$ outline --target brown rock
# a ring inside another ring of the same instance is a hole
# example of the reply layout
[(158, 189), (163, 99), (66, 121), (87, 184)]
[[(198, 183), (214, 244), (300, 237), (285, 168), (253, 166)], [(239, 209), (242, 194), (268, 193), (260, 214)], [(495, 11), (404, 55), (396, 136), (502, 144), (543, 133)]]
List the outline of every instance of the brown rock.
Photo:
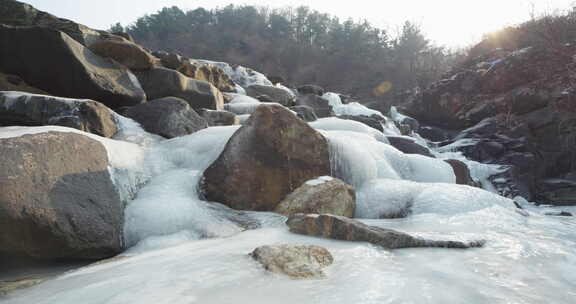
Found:
[(325, 275), (322, 269), (332, 264), (334, 259), (328, 250), (322, 247), (311, 245), (292, 245), (282, 244), (284, 245), (262, 246), (257, 248), (249, 255), (254, 259), (262, 264), (268, 271), (287, 275), (294, 279), (317, 279), (324, 278)]
[(477, 184), (472, 178), (468, 167), (464, 162), (454, 159), (443, 160), (451, 165), (454, 171), (455, 177), (456, 175), (456, 184), (468, 185), (473, 186), (477, 186)]
[(15, 91), (31, 93), (36, 94), (48, 95), (48, 93), (42, 90), (33, 87), (25, 83), (19, 76), (15, 75), (5, 74), (0, 72), (0, 91)]
[(317, 95), (313, 94), (306, 94), (299, 96), (296, 100), (296, 105), (301, 106), (307, 106), (313, 109), (318, 118), (322, 118), (331, 116), (335, 116), (331, 106), (329, 105), (328, 101)]
[(214, 110), (200, 109), (199, 113), (207, 122), (209, 126), (222, 126), (237, 125), (241, 123), (237, 115), (231, 112), (222, 110)]
[(262, 106), (257, 109), (240, 129), (230, 139), (221, 155), (204, 173), (203, 191), (207, 199), (225, 204), (235, 209), (244, 210), (271, 211), (291, 192), (307, 180), (318, 176), (329, 175), (330, 171), (330, 165), (327, 141), (323, 136), (282, 106)]
[(300, 213), (331, 214), (349, 217), (353, 217), (355, 212), (355, 192), (353, 187), (338, 179), (326, 176), (306, 182), (291, 193), (275, 208), (274, 212), (280, 213), (288, 216)]
[(134, 105), (143, 102), (146, 97), (137, 80), (126, 68), (115, 62), (96, 55), (88, 49), (62, 32), (47, 28), (37, 27), (13, 27), (0, 25), (0, 41), (8, 41), (0, 49), (0, 68), (3, 72), (18, 75), (32, 86), (58, 96), (76, 98), (85, 98), (98, 101), (112, 108)]
[(127, 40), (120, 41), (116, 40), (100, 40), (91, 44), (89, 47), (95, 54), (113, 59), (119, 63), (133, 70), (146, 70), (153, 67), (155, 63), (154, 57), (141, 47)]
[[(280, 104), (284, 106), (293, 106), (294, 102), (295, 96), (291, 94), (285, 90), (274, 86), (258, 85), (252, 85), (246, 88), (246, 92), (248, 96), (253, 97), (265, 102), (275, 102)], [(268, 100), (262, 100), (260, 96), (265, 96), (269, 98)]]
[(81, 99), (72, 99), (18, 92), (0, 91), (0, 126), (33, 126), (56, 125), (69, 127), (106, 137), (111, 137), (115, 135), (118, 130), (117, 124), (110, 109), (99, 103), (91, 100)]
[(368, 242), (382, 247), (388, 249), (424, 247), (457, 248), (463, 249), (467, 248), (483, 246), (484, 241), (478, 241), (465, 243), (457, 241), (441, 241), (421, 239), (399, 231), (372, 226), (369, 226), (361, 222), (345, 217), (326, 214), (316, 215), (318, 214), (298, 214), (290, 217), (286, 223), (290, 227), (290, 231), (294, 233), (315, 236), (340, 240)]
[(98, 259), (112, 256), (122, 251), (123, 207), (108, 170), (107, 151), (101, 143), (82, 135), (72, 133), (51, 132), (10, 138), (0, 139), (0, 154), (6, 161), (0, 162), (0, 237), (0, 251), (7, 254), (22, 255), (45, 259), (60, 258)]

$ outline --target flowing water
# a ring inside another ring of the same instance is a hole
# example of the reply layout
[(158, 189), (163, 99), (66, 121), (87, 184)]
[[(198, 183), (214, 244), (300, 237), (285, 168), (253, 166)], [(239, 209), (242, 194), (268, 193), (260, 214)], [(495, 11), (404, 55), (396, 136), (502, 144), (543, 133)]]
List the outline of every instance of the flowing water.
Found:
[[(127, 206), (125, 217), (125, 239), (129, 249), (118, 258), (72, 271), (34, 287), (20, 291), (0, 300), (4, 303), (112, 304), (129, 303), (149, 304), (232, 303), (542, 303), (576, 303), (576, 221), (571, 217), (545, 217), (539, 208), (533, 206), (520, 213), (512, 201), (485, 190), (454, 184), (455, 178), (450, 167), (440, 160), (404, 154), (387, 144), (384, 137), (345, 121), (341, 125), (329, 120), (312, 124), (329, 140), (333, 175), (355, 186), (357, 190), (358, 217), (368, 224), (395, 229), (432, 239), (469, 240), (486, 239), (484, 248), (464, 250), (450, 249), (415, 249), (385, 250), (366, 243), (336, 241), (288, 233), (283, 216), (267, 213), (234, 211), (219, 204), (202, 201), (196, 187), (204, 169), (215, 160), (238, 127), (212, 127), (184, 137), (162, 140), (147, 134), (129, 121), (123, 121), (123, 131), (116, 140), (103, 140), (113, 160), (111, 169), (117, 186), (128, 195), (137, 193)], [(292, 280), (284, 276), (268, 273), (247, 255), (256, 247), (278, 243), (314, 244), (328, 248), (335, 258), (334, 264), (326, 269), (327, 278), (320, 280)], [(494, 169), (470, 162), (475, 179), (482, 179)], [(465, 159), (453, 151), (437, 151), (438, 156)], [(383, 218), (403, 210), (408, 216), (404, 218), (389, 219)], [(122, 147), (130, 147), (136, 156), (127, 155)]]

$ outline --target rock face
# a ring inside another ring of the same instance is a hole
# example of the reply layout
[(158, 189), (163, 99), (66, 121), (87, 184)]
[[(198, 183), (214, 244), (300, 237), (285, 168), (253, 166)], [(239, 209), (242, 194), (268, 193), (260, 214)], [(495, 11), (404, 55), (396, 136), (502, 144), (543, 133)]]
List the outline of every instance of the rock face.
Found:
[(82, 135), (72, 133), (50, 132), (11, 138), (0, 139), (0, 154), (11, 162), (0, 162), (0, 232), (0, 251), (10, 254), (23, 255), (39, 258), (68, 258), (95, 259), (109, 257), (122, 251), (123, 207), (107, 169), (108, 163), (106, 148), (98, 142)]
[[(246, 91), (247, 95), (255, 98), (265, 102), (275, 102), (288, 107), (294, 105), (294, 96), (285, 90), (277, 87), (272, 86), (260, 85), (252, 85), (248, 87), (247, 86)], [(265, 96), (266, 99), (262, 100), (262, 96)]]
[(280, 213), (288, 216), (300, 213), (331, 214), (349, 217), (353, 217), (355, 212), (355, 192), (353, 187), (338, 179), (326, 176), (315, 179), (306, 182), (291, 193), (275, 208), (274, 212)]
[(63, 33), (52, 29), (37, 27), (11, 27), (0, 24), (0, 41), (10, 41), (0, 47), (0, 70), (6, 73), (17, 74), (28, 84), (57, 96), (93, 99), (113, 108), (138, 104), (145, 100), (145, 94), (134, 75), (124, 67), (119, 64), (96, 55), (82, 45)]
[(263, 265), (266, 270), (276, 273), (284, 274), (294, 279), (320, 279), (326, 277), (322, 269), (332, 264), (334, 260), (332, 256), (328, 250), (322, 247), (310, 245), (274, 245), (272, 246), (262, 246), (255, 249), (250, 255), (254, 259)]
[(221, 110), (213, 110), (201, 109), (198, 113), (205, 119), (209, 126), (223, 126), (236, 125), (240, 124), (240, 121), (236, 114), (227, 111)]
[(324, 88), (321, 87), (317, 85), (304, 85), (297, 88), (297, 89), (300, 94), (314, 94), (320, 96), (322, 96), (325, 92)]
[(100, 40), (90, 44), (89, 49), (99, 56), (111, 58), (127, 67), (134, 70), (147, 70), (153, 67), (155, 63), (155, 58), (140, 46), (133, 43), (127, 40)]
[(15, 75), (5, 74), (0, 72), (0, 91), (15, 91), (31, 93), (36, 94), (48, 95), (48, 93), (42, 90), (33, 87), (25, 83), (19, 76)]
[(284, 107), (275, 105), (267, 106), (261, 104), (240, 129), (229, 140), (224, 150), (218, 158), (204, 173), (204, 179), (202, 187), (205, 196), (208, 200), (222, 203), (232, 208), (242, 210), (270, 211), (274, 210), (281, 200), (307, 180), (330, 173), (330, 165), (328, 147), (326, 139)]
[(149, 99), (157, 99), (165, 97), (177, 97), (183, 99), (188, 102), (193, 109), (197, 110), (203, 108), (217, 110), (223, 109), (223, 96), (221, 92), (211, 84), (207, 82), (189, 78), (179, 72), (165, 68), (159, 68), (157, 67), (147, 71), (139, 71), (135, 73), (143, 87)]
[(111, 38), (113, 35), (105, 31), (100, 31), (89, 28), (85, 26), (66, 19), (56, 17), (48, 13), (36, 9), (28, 4), (12, 0), (0, 0), (0, 24), (19, 26), (38, 26), (61, 31), (65, 33), (78, 42), (86, 46), (98, 40)]
[(91, 100), (71, 99), (25, 93), (20, 92), (0, 91), (0, 126), (32, 126), (57, 125), (69, 127), (106, 137), (112, 137), (119, 130), (110, 109), (99, 103)]
[(193, 110), (185, 100), (174, 97), (164, 97), (127, 109), (124, 114), (141, 124), (144, 129), (148, 132), (160, 135), (166, 138), (172, 138), (190, 134), (207, 127), (207, 122)]
[(335, 116), (331, 106), (329, 105), (328, 101), (321, 97), (317, 95), (313, 94), (306, 94), (299, 96), (296, 100), (296, 105), (301, 106), (307, 106), (313, 109), (318, 118), (322, 118), (331, 116)]
[(460, 248), (462, 249), (483, 246), (484, 242), (480, 241), (467, 243), (455, 241), (441, 241), (421, 239), (402, 232), (373, 226), (369, 226), (358, 221), (344, 217), (324, 214), (320, 215), (314, 214), (299, 214), (290, 217), (287, 222), (291, 232), (301, 234), (341, 240), (368, 242), (389, 249), (424, 247), (455, 248)]
[(414, 139), (408, 137), (398, 136), (386, 136), (390, 144), (391, 145), (402, 152), (408, 154), (417, 154), (434, 158), (436, 157), (431, 153), (430, 149), (416, 143)]
[(152, 53), (160, 59), (163, 66), (177, 71), (191, 78), (208, 82), (212, 84), (222, 92), (235, 92), (235, 84), (225, 72), (223, 69), (214, 65), (204, 63), (180, 56), (176, 54), (161, 51)]

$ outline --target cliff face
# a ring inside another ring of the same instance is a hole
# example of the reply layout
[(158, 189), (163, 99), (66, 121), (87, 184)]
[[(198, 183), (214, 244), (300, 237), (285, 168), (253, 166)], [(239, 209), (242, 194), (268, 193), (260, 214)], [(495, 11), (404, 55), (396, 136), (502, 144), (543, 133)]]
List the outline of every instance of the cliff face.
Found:
[(418, 93), (407, 103), (400, 108), (424, 124), (457, 131), (464, 130), (454, 139), (473, 138), (477, 144), (461, 149), (470, 157), (481, 162), (494, 163), (511, 166), (518, 188), (503, 194), (511, 195), (522, 194), (528, 196), (533, 193), (537, 198), (547, 202), (566, 203), (574, 198), (573, 194), (558, 194), (557, 186), (550, 187), (550, 178), (565, 178), (564, 186), (570, 180), (574, 181), (576, 168), (576, 72), (576, 45), (566, 44), (559, 47), (530, 47), (514, 50), (494, 49), (485, 51), (480, 55), (469, 59), (455, 68), (444, 78)]

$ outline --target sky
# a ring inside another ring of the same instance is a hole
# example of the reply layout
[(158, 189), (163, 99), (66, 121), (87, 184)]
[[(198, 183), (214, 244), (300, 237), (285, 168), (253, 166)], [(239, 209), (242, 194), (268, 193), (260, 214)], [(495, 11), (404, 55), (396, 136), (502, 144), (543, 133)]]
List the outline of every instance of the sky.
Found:
[(484, 33), (491, 32), (507, 26), (516, 24), (529, 20), (534, 13), (538, 14), (569, 10), (576, 0), (392, 0), (356, 0), (352, 1), (324, 0), (310, 0), (306, 1), (294, 0), (250, 0), (246, 1), (218, 0), (20, 0), (62, 18), (66, 18), (97, 29), (107, 29), (117, 21), (126, 26), (145, 14), (151, 14), (166, 6), (177, 6), (185, 10), (201, 7), (208, 8), (223, 7), (231, 3), (236, 4), (264, 5), (272, 7), (280, 7), (306, 5), (321, 12), (329, 13), (342, 19), (367, 20), (375, 26), (386, 29), (394, 35), (406, 20), (418, 23), (429, 39), (438, 45), (454, 48), (465, 47), (479, 41)]

